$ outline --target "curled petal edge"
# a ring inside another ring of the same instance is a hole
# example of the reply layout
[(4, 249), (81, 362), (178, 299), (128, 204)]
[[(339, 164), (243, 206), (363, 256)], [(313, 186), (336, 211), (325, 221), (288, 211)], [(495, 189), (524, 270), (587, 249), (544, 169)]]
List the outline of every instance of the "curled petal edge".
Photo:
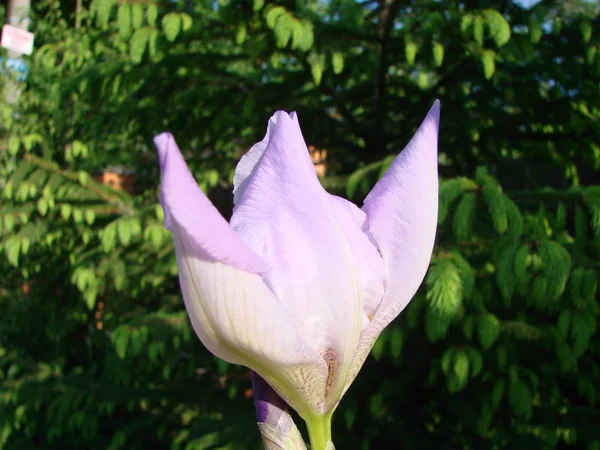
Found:
[(377, 338), (388, 324), (398, 316), (414, 296), (426, 273), (433, 249), (437, 224), (438, 200), (437, 149), (440, 109), (439, 100), (435, 101), (423, 122), (409, 143), (392, 164), (384, 176), (367, 196), (363, 209), (369, 218), (371, 234), (382, 255), (388, 274), (386, 291), (380, 305), (372, 319), (361, 335), (344, 392), (346, 391), (360, 370)]

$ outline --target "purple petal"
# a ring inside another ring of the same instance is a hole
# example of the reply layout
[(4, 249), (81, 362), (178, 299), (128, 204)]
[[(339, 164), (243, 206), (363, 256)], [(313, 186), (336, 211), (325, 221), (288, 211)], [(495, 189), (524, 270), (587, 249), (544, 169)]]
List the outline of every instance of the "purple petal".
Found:
[(170, 230), (172, 221), (176, 221), (180, 227), (196, 245), (196, 250), (201, 257), (211, 261), (218, 261), (249, 272), (260, 272), (268, 269), (268, 265), (246, 246), (212, 204), (199, 187), (189, 170), (173, 137), (170, 133), (162, 133), (153, 139), (158, 152), (162, 178), (161, 193), (161, 202), (164, 210), (166, 227)]
[(272, 389), (270, 385), (254, 372), (252, 372), (252, 387), (258, 422), (258, 427), (262, 437), (265, 450), (306, 450), (306, 446), (290, 414), (288, 413), (286, 404), (278, 394)]
[(317, 391), (324, 392), (327, 378), (327, 366), (320, 355), (304, 342), (288, 312), (284, 310), (259, 274), (267, 265), (236, 234), (201, 191), (187, 168), (171, 134), (162, 134), (155, 139), (162, 170), (162, 202), (174, 240), (180, 283), (187, 311), (194, 329), (202, 342), (213, 354), (229, 362), (243, 365), (257, 372), (273, 386), (292, 405), (304, 413), (322, 408), (322, 401), (306, 388), (307, 384)]
[[(252, 175), (257, 167), (259, 162), (268, 146), (273, 128), (279, 116), (280, 115), (276, 114), (268, 122), (266, 135), (263, 140), (253, 145), (247, 153), (243, 155), (236, 168), (233, 181), (234, 187), (234, 206), (238, 203), (245, 190), (247, 185), (250, 180)], [(295, 117), (295, 113), (292, 112), (290, 117)]]
[(366, 198), (363, 209), (369, 219), (369, 230), (381, 254), (388, 273), (386, 291), (382, 301), (372, 321), (362, 334), (350, 379), (358, 372), (376, 339), (384, 328), (401, 312), (415, 294), (425, 275), (429, 264), (433, 248), (437, 223), (438, 195), (437, 152), (439, 119), (439, 101), (436, 101), (411, 141), (395, 160), (381, 180), (376, 185)]
[(272, 117), (266, 141), (253, 148), (254, 153), (242, 160), (236, 172), (236, 204), (231, 221), (232, 226), (245, 242), (273, 268), (262, 276), (290, 315), (304, 340), (321, 355), (330, 367), (328, 384), (332, 387), (325, 396), (337, 402), (357, 342), (363, 314), (361, 286), (356, 261), (332, 200), (319, 183), (296, 117), (279, 111)]
[(331, 196), (336, 213), (347, 238), (356, 262), (360, 278), (363, 296), (364, 326), (372, 319), (380, 304), (385, 290), (385, 278), (386, 270), (380, 254), (370, 236), (368, 219), (365, 213), (354, 204), (340, 197)]
[(291, 417), (286, 411), (287, 406), (284, 400), (256, 373), (252, 371), (252, 388), (257, 417), (258, 422), (268, 423), (274, 427), (283, 431), (288, 431), (293, 424)]

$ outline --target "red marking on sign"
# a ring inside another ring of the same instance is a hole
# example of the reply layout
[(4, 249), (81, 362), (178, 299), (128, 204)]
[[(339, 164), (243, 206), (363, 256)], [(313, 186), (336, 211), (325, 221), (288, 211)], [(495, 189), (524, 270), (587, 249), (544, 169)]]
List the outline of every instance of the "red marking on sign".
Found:
[(6, 24), (2, 28), (1, 46), (18, 53), (29, 55), (31, 54), (33, 50), (34, 34), (25, 30)]

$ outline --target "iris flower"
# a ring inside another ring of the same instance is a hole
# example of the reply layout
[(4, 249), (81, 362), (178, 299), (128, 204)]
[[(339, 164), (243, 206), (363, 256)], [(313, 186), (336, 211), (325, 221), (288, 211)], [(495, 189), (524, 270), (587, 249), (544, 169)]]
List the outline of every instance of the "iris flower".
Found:
[(366, 197), (362, 210), (347, 200), (327, 193), (321, 186), (312, 163), (295, 113), (276, 112), (270, 119), (265, 138), (251, 148), (238, 164), (234, 178), (234, 211), (228, 224), (201, 190), (190, 172), (172, 135), (164, 132), (155, 138), (162, 176), (161, 199), (167, 227), (173, 236), (183, 298), (194, 330), (209, 351), (226, 361), (251, 368), (289, 405), (307, 422), (312, 449), (321, 450), (331, 443), (331, 417), (341, 398), (358, 373), (375, 341), (382, 331), (408, 304), (424, 278), (433, 250), (438, 204), (437, 149), (439, 106), (437, 100), (413, 138)]

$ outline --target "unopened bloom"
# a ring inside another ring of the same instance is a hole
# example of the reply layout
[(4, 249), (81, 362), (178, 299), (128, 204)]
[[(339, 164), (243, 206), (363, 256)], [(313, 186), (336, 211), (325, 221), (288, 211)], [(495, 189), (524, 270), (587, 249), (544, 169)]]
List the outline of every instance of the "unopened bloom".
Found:
[(238, 164), (234, 179), (234, 211), (230, 223), (226, 222), (200, 189), (189, 170), (171, 134), (163, 133), (155, 138), (162, 175), (161, 199), (167, 227), (173, 235), (183, 297), (194, 329), (209, 351), (228, 362), (244, 365), (257, 373), (306, 420), (316, 439), (330, 440), (329, 420), (342, 395), (354, 379), (379, 334), (405, 307), (418, 289), (428, 266), (434, 244), (438, 203), (437, 148), (439, 105), (436, 101), (415, 135), (367, 197), (362, 209), (339, 197), (328, 194), (320, 184), (309, 156), (295, 113), (278, 112), (270, 119), (265, 139), (253, 146)]
[(287, 410), (287, 405), (279, 395), (263, 380), (254, 372), (252, 372), (252, 388), (258, 421), (258, 425), (262, 438), (264, 444), (265, 450), (306, 450), (306, 446), (296, 426)]

